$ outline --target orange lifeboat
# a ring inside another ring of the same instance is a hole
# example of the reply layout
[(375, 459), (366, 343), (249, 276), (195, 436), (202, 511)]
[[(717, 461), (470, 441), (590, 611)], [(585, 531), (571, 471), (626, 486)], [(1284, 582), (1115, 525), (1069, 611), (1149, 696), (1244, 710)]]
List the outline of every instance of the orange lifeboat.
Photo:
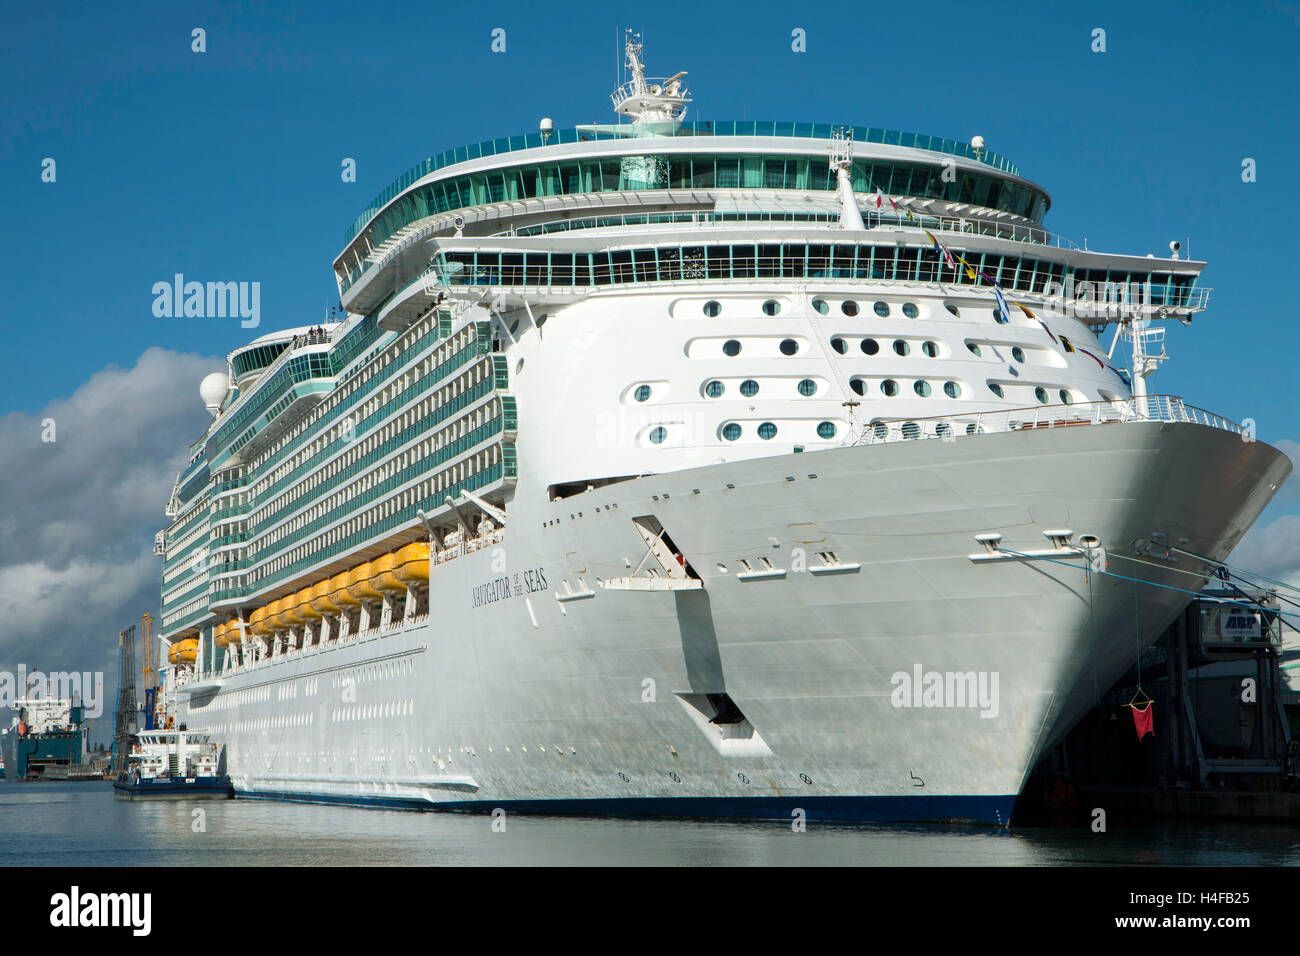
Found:
[(297, 612), (305, 621), (320, 621), (323, 615), (313, 607), (313, 587), (307, 587), (298, 592), (294, 597), (297, 607)]
[(214, 626), (213, 634), (215, 643), (218, 647), (227, 647), (228, 643), (227, 632), (229, 625), (227, 621)]
[(267, 636), (272, 633), (265, 621), (267, 608), (265, 606), (257, 608), (253, 611), (249, 619), (250, 628), (252, 633), (257, 636)]
[(382, 599), (382, 594), (372, 586), (372, 564), (368, 562), (355, 567), (349, 574), (348, 583), (348, 592), (351, 596), (359, 601)]
[(360, 602), (349, 594), (350, 572), (341, 572), (330, 579), (329, 584), (330, 589), (329, 600), (341, 609), (359, 606)]
[(283, 619), (282, 611), (283, 609), (283, 599), (278, 599), (269, 604), (266, 608), (265, 622), (273, 632), (279, 632), (287, 629), (288, 625)]
[(408, 585), (429, 582), (429, 563), (430, 547), (427, 542), (414, 542), (395, 552), (396, 561), (392, 573), (398, 581)]
[(321, 615), (328, 615), (333, 616), (340, 613), (340, 608), (329, 598), (333, 587), (331, 579), (323, 579), (314, 586), (312, 590), (311, 607)]
[(395, 575), (394, 571), (397, 561), (396, 552), (382, 556), (371, 563), (372, 585), (375, 589), (381, 592), (397, 592), (405, 590), (405, 585)]
[(171, 645), (168, 652), (168, 661), (173, 664), (182, 663), (192, 663), (196, 660), (198, 643), (198, 638), (187, 638)]

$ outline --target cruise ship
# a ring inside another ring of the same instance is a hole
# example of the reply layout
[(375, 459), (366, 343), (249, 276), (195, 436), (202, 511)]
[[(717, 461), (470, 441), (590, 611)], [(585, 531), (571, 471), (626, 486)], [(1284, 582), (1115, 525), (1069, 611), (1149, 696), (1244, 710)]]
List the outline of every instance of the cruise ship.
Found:
[(422, 809), (833, 820), (966, 821), (1004, 827), (1027, 774), (1190, 599), (1251, 525), (1291, 470), (1288, 459), (1239, 424), (1147, 388), (1173, 320), (1189, 325), (1209, 304), (1198, 260), (1086, 251), (1046, 229), (1049, 194), (977, 137), (971, 143), (866, 127), (690, 119), (686, 74), (647, 78), (639, 38), (630, 34), (611, 123), (535, 132), (448, 150), (415, 166), (372, 201), (348, 228), (334, 266), (342, 310), (327, 321), (265, 335), (235, 350), (199, 390), (213, 417), (174, 486), (156, 549), (163, 556), (162, 617), (182, 719), (220, 741), (237, 796)]

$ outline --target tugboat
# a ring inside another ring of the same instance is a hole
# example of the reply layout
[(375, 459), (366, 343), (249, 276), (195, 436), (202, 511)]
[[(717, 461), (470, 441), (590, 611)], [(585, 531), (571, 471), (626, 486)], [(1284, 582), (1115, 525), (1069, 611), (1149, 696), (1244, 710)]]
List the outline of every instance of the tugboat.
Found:
[(211, 741), (209, 732), (189, 731), (183, 723), (179, 729), (160, 729), (143, 731), (136, 735), (126, 767), (113, 784), (117, 797), (130, 800), (143, 799), (224, 799), (233, 796), (231, 780), (227, 774), (220, 772), (217, 744)]

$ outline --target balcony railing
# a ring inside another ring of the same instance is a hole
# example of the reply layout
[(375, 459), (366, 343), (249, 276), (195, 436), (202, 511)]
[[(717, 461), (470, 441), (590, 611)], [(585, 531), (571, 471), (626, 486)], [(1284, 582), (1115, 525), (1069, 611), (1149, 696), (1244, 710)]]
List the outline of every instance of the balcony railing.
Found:
[(1140, 422), (1170, 422), (1199, 424), (1239, 434), (1244, 431), (1241, 425), (1202, 409), (1187, 404), (1175, 396), (1157, 395), (1116, 401), (1006, 409), (929, 418), (877, 421), (862, 426), (845, 444), (859, 445), (911, 440), (936, 439), (950, 442), (969, 435)]

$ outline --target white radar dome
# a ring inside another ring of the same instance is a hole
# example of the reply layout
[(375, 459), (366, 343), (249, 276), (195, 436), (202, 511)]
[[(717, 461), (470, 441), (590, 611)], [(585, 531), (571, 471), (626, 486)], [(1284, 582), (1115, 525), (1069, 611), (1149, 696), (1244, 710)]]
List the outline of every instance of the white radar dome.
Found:
[(985, 139), (981, 136), (977, 135), (972, 138), (971, 143), (972, 149), (981, 150), (985, 148)]
[(205, 377), (202, 381), (199, 388), (200, 395), (207, 409), (215, 417), (229, 389), (230, 380), (227, 374), (222, 372), (215, 372)]

